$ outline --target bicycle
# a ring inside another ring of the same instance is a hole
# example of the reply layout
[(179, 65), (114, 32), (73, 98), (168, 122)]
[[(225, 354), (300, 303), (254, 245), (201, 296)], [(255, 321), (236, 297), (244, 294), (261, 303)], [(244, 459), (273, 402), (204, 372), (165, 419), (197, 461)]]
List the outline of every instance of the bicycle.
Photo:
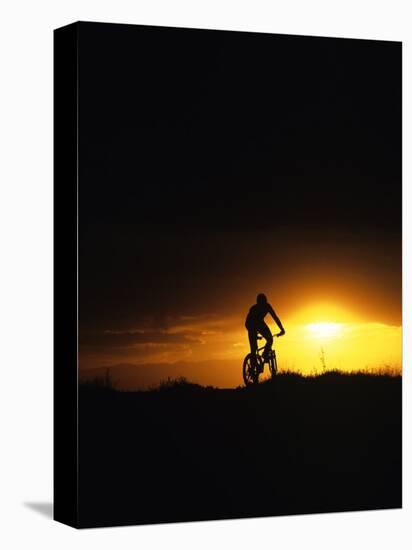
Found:
[[(267, 357), (264, 357), (263, 351), (265, 346), (258, 348), (256, 354), (256, 361), (254, 365), (252, 359), (252, 354), (250, 353), (244, 358), (243, 365), (243, 378), (246, 386), (257, 384), (259, 381), (259, 376), (263, 374), (265, 364), (268, 364), (270, 378), (272, 379), (276, 376), (277, 370), (277, 361), (275, 349), (271, 349)], [(256, 340), (262, 340), (263, 336), (258, 336)], [(274, 333), (273, 338), (278, 337)]]

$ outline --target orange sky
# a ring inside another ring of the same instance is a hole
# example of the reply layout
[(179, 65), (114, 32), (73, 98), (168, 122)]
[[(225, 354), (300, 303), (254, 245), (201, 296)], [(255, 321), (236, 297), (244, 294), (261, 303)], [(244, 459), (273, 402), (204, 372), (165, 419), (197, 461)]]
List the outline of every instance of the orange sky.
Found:
[[(243, 325), (244, 319), (240, 314), (224, 317), (206, 315), (197, 317), (185, 316), (169, 321), (160, 332), (147, 327), (132, 327), (125, 331), (106, 329), (105, 337), (111, 345), (102, 349), (84, 350), (80, 358), (81, 374), (86, 377), (102, 373), (105, 368), (110, 367), (112, 375), (120, 387), (128, 389), (153, 385), (168, 377), (184, 376), (195, 382), (224, 387), (242, 385), (241, 370), (243, 357), (248, 353), (247, 333)], [(396, 317), (396, 307), (388, 315), (374, 316), (330, 299), (309, 301), (300, 307), (286, 313), (273, 304), (286, 329), (286, 335), (275, 342), (280, 370), (294, 370), (307, 374), (322, 372), (322, 354), (327, 367), (345, 370), (380, 369), (388, 366), (399, 371), (401, 367), (402, 332), (400, 323), (392, 322)], [(269, 316), (265, 319), (274, 332), (276, 327)], [(379, 297), (370, 311), (377, 311), (380, 303)]]
[[(78, 221), (79, 359), (81, 374), (94, 369), (95, 374), (108, 368), (123, 387), (147, 386), (169, 376), (184, 376), (196, 382), (232, 387), (242, 383), (241, 364), (248, 347), (244, 319), (257, 294), (264, 292), (284, 324), (287, 334), (276, 342), (280, 367), (308, 372), (321, 367), (321, 349), (327, 366), (345, 369), (378, 368), (387, 363), (399, 368), (401, 357), (402, 219), (402, 159), (401, 44), (266, 36), (262, 41), (238, 34), (203, 33), (186, 49), (184, 31), (167, 36), (167, 48), (157, 41), (150, 62), (139, 57), (139, 71), (117, 61), (136, 57), (134, 40), (127, 49), (123, 40), (99, 44), (111, 53), (84, 66), (81, 135), (79, 143), (79, 217)], [(116, 78), (106, 79), (111, 70)]]
[[(79, 361), (81, 376), (95, 376), (110, 367), (113, 378), (124, 388), (147, 387), (169, 377), (184, 376), (195, 382), (230, 388), (242, 384), (241, 369), (243, 358), (248, 351), (248, 339), (244, 324), (245, 317), (258, 292), (264, 291), (285, 326), (286, 335), (275, 342), (280, 370), (296, 370), (305, 374), (322, 370), (321, 353), (328, 367), (346, 370), (377, 369), (387, 366), (397, 369), (401, 368), (401, 284), (400, 241), (395, 237), (385, 236), (374, 240), (351, 235), (308, 233), (294, 238), (294, 232), (278, 230), (276, 235), (245, 233), (208, 235), (202, 253), (211, 260), (207, 265), (200, 256), (179, 281), (178, 271), (171, 280), (166, 269), (160, 272), (150, 263), (146, 273), (126, 281), (113, 290), (112, 303), (108, 304), (107, 287), (99, 291), (104, 299), (97, 302), (101, 312), (87, 327), (81, 328)], [(166, 236), (160, 236), (159, 249), (166, 250), (161, 260), (167, 265), (176, 261), (164, 243), (178, 242), (176, 236), (169, 242)], [(185, 245), (188, 250), (197, 249), (196, 235), (187, 235)], [(130, 271), (120, 262), (118, 280)], [(113, 242), (118, 249), (118, 236), (111, 228)], [(266, 321), (275, 332), (276, 327), (268, 315)], [(257, 252), (251, 265), (246, 260), (253, 252)], [(161, 282), (149, 282), (151, 272)], [(140, 284), (140, 276), (146, 277), (145, 287)], [(98, 288), (98, 279), (93, 277), (93, 288)], [(107, 238), (104, 251), (106, 255), (110, 242)]]

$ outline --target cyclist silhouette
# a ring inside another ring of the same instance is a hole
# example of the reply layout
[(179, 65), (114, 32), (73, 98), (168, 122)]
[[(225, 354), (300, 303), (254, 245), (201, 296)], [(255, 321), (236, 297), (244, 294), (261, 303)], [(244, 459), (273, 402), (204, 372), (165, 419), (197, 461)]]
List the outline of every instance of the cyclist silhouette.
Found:
[(256, 363), (257, 341), (258, 333), (266, 340), (265, 349), (263, 355), (264, 359), (267, 359), (272, 348), (273, 341), (273, 337), (269, 328), (264, 320), (265, 316), (269, 313), (281, 331), (275, 336), (281, 336), (285, 334), (285, 330), (279, 318), (276, 314), (272, 307), (268, 302), (265, 294), (260, 293), (257, 297), (256, 302), (250, 309), (246, 319), (245, 325), (248, 332), (252, 360)]

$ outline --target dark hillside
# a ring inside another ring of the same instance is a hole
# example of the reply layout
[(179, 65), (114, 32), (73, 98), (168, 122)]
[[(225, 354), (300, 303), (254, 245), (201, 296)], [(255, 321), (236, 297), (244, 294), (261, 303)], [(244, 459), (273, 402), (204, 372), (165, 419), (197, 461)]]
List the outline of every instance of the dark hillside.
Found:
[(154, 391), (126, 393), (88, 384), (80, 387), (80, 524), (85, 527), (106, 525), (181, 521), (392, 508), (401, 507), (401, 377), (362, 375), (329, 374), (308, 379), (297, 375), (279, 375), (276, 380), (256, 387), (222, 390), (183, 383), (170, 383)]

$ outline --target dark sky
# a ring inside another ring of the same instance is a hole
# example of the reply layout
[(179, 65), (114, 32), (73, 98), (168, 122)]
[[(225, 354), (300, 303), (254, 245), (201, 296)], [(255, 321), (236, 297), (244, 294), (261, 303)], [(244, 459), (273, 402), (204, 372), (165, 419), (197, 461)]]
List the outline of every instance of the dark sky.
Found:
[(80, 133), (79, 197), (80, 339), (87, 346), (94, 338), (104, 345), (104, 330), (125, 330), (142, 326), (165, 326), (173, 318), (242, 315), (259, 290), (275, 293), (274, 300), (286, 315), (312, 292), (317, 300), (324, 296), (360, 306), (368, 317), (400, 324), (401, 270), (401, 43), (120, 25), (80, 23)]

